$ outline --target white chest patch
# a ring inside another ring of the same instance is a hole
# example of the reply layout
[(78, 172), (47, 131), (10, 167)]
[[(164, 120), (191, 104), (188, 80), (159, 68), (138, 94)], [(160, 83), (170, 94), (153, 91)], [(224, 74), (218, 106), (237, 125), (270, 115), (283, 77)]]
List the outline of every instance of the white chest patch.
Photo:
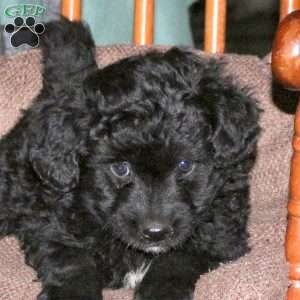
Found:
[(137, 270), (134, 270), (129, 272), (124, 276), (123, 283), (124, 288), (130, 289), (128, 288), (130, 288), (134, 289), (143, 279), (145, 275), (149, 269), (151, 264), (151, 262), (147, 264), (143, 263)]

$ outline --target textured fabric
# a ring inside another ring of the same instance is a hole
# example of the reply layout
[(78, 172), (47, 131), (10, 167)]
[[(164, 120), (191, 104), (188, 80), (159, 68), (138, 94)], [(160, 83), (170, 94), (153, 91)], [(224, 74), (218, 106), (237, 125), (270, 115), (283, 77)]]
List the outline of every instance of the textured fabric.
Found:
[[(196, 285), (195, 300), (284, 300), (287, 284), (287, 270), (284, 255), (284, 235), (286, 224), (286, 208), (291, 147), (293, 116), (281, 111), (274, 102), (272, 96), (272, 82), (269, 62), (249, 56), (226, 55), (222, 58), (226, 61), (226, 73), (231, 74), (238, 84), (251, 89), (258, 100), (258, 104), (263, 110), (260, 123), (263, 129), (259, 142), (258, 160), (251, 175), (251, 200), (252, 210), (249, 224), (251, 252), (237, 261), (222, 266), (216, 270), (202, 276)], [(20, 114), (20, 109), (27, 107), (30, 102), (37, 94), (41, 86), (40, 63), (40, 53), (37, 49), (11, 57), (0, 57), (0, 133), (4, 134), (11, 128)], [(25, 265), (23, 256), (15, 239), (10, 237), (0, 241), (0, 300), (34, 300), (40, 289), (40, 283), (35, 281), (35, 273), (31, 268)], [(131, 46), (113, 46), (109, 47), (98, 48), (97, 53), (98, 62), (100, 67), (106, 65), (126, 56), (143, 52), (146, 48), (138, 48)], [(127, 290), (109, 291), (105, 293), (105, 300), (132, 300), (132, 291)]]

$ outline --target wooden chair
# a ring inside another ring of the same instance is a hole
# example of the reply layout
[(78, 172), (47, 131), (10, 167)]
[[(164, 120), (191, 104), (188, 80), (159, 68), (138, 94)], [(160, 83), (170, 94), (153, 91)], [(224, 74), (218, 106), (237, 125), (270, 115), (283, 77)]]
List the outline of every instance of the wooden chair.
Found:
[[(211, 53), (220, 53), (224, 52), (225, 46), (226, 11), (226, 0), (206, 0), (205, 33), (205, 51)], [(135, 45), (149, 45), (153, 44), (153, 40), (154, 10), (155, 0), (135, 0), (134, 26), (133, 41)], [(77, 21), (81, 19), (81, 0), (62, 0), (61, 11), (64, 16), (70, 20)]]
[[(281, 21), (275, 41), (272, 60), (275, 77), (288, 88), (296, 89), (300, 89), (300, 77), (297, 76), (298, 58), (300, 51), (300, 44), (295, 44), (300, 38), (300, 33), (297, 29), (300, 24), (300, 12), (292, 12), (300, 8), (300, 0), (281, 0)], [(292, 162), (290, 192), (289, 215), (288, 229), (286, 236), (286, 255), (290, 268), (289, 278), (291, 283), (288, 289), (286, 300), (300, 300), (300, 181), (297, 180), (300, 175), (300, 107), (297, 111), (295, 122), (294, 153)], [(204, 50), (207, 54), (218, 56), (224, 52), (225, 46), (226, 6), (226, 0), (206, 0), (205, 25), (205, 42)], [(145, 50), (145, 46), (149, 46), (153, 44), (153, 40), (154, 0), (135, 0), (135, 12), (133, 42), (139, 47), (133, 47), (133, 51), (129, 46), (124, 46), (115, 57), (139, 53)], [(62, 0), (62, 14), (71, 20), (78, 21), (81, 17), (81, 0)], [(38, 73), (38, 67), (37, 66), (39, 57), (37, 52), (34, 52), (15, 59), (20, 63), (24, 63), (24, 66), (28, 65), (27, 60), (30, 60), (32, 73)], [(252, 63), (259, 63), (258, 70), (260, 67), (264, 68), (263, 72), (267, 71), (267, 63), (251, 58), (242, 72), (242, 76), (249, 78), (256, 77), (256, 72), (252, 77), (247, 75)], [(27, 293), (22, 298), (16, 294), (8, 297), (0, 295), (0, 300), (20, 299), (25, 300), (31, 299)], [(5, 243), (9, 253), (11, 248), (14, 253), (18, 252), (15, 249), (15, 242), (8, 240)], [(0, 59), (0, 74), (1, 72), (1, 62), (4, 62), (8, 68), (16, 63), (12, 57), (6, 61)], [(246, 61), (235, 56), (227, 58), (230, 66), (230, 61), (235, 60), (238, 64)], [(23, 271), (23, 266), (21, 272), (23, 277), (29, 278), (26, 284), (32, 280), (27, 271)], [(20, 259), (19, 251), (15, 257), (9, 256), (13, 264), (15, 259)], [(130, 299), (122, 295), (119, 297), (110, 296), (110, 299)], [(1, 88), (3, 85), (0, 78), (0, 113), (1, 111)], [(0, 272), (0, 292), (2, 283), (5, 279)], [(112, 48), (108, 48), (103, 52), (108, 53), (112, 53)], [(262, 297), (254, 297), (250, 300), (262, 300)], [(40, 83), (35, 83), (35, 89), (40, 88)], [(0, 260), (4, 249), (0, 247)], [(39, 75), (35, 75), (34, 80), (40, 79)], [(233, 298), (236, 300), (247, 300), (243, 298)], [(288, 117), (284, 122), (289, 126)], [(267, 298), (270, 300), (281, 300), (283, 299)], [(227, 300), (227, 298), (220, 297), (217, 299)], [(195, 299), (207, 299), (201, 296)], [(24, 76), (19, 80), (26, 81)], [(10, 81), (5, 79), (4, 85)], [(23, 107), (21, 102), (17, 108)], [(26, 89), (21, 93), (26, 95)], [(106, 59), (106, 63), (113, 61)], [(104, 62), (100, 60), (100, 65)], [(285, 275), (285, 270), (281, 270)], [(268, 148), (269, 144), (264, 145)], [(266, 210), (265, 214), (270, 213)], [(6, 89), (9, 91), (14, 89)], [(25, 286), (25, 282), (21, 283)], [(8, 127), (12, 126), (10, 123)], [(18, 282), (19, 286), (22, 284)], [(278, 114), (277, 117), (282, 115)]]

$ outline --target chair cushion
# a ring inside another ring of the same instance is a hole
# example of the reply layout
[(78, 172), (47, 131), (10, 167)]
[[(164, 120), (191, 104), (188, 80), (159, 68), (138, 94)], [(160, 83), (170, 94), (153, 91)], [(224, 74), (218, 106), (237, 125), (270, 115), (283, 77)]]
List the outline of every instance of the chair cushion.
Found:
[[(260, 123), (263, 130), (258, 145), (258, 158), (251, 175), (251, 202), (252, 210), (249, 224), (251, 252), (237, 261), (223, 265), (216, 270), (202, 276), (196, 285), (195, 300), (235, 300), (239, 299), (248, 300), (256, 300), (263, 299), (278, 300), (283, 299), (288, 285), (287, 276), (287, 269), (284, 257), (284, 236), (286, 224), (286, 208), (288, 193), (289, 166), (291, 155), (291, 144), (293, 116), (281, 110), (274, 102), (270, 65), (267, 61), (251, 56), (223, 55), (222, 58), (225, 62), (225, 72), (232, 75), (238, 85), (251, 88), (258, 101), (259, 105), (263, 110)], [(0, 57), (0, 134), (4, 134), (14, 125), (20, 114), (20, 110), (26, 108), (38, 93), (41, 87), (40, 62), (40, 53), (37, 49), (9, 57)], [(17, 241), (12, 237), (6, 237), (0, 241), (0, 300), (34, 300), (40, 289), (40, 283), (36, 281), (35, 272), (29, 267), (25, 265), (23, 256), (19, 249)], [(123, 46), (99, 47), (97, 51), (97, 62), (101, 67), (127, 56), (148, 51), (146, 47)], [(132, 299), (132, 290), (121, 290), (115, 291), (105, 290), (105, 300), (126, 300)], [(204, 55), (200, 50), (198, 55)]]

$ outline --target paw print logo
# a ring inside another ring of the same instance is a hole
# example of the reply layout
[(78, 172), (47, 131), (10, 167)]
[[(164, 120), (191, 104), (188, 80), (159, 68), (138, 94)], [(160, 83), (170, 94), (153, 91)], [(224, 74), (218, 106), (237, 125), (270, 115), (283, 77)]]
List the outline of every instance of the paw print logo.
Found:
[(14, 47), (18, 47), (24, 44), (26, 44), (32, 47), (37, 47), (39, 44), (39, 35), (41, 35), (45, 30), (45, 26), (41, 23), (35, 23), (35, 19), (32, 17), (27, 17), (25, 21), (25, 23), (23, 17), (16, 17), (14, 20), (14, 24), (7, 24), (4, 29), (7, 33), (12, 34), (10, 39), (11, 41), (11, 45)]

